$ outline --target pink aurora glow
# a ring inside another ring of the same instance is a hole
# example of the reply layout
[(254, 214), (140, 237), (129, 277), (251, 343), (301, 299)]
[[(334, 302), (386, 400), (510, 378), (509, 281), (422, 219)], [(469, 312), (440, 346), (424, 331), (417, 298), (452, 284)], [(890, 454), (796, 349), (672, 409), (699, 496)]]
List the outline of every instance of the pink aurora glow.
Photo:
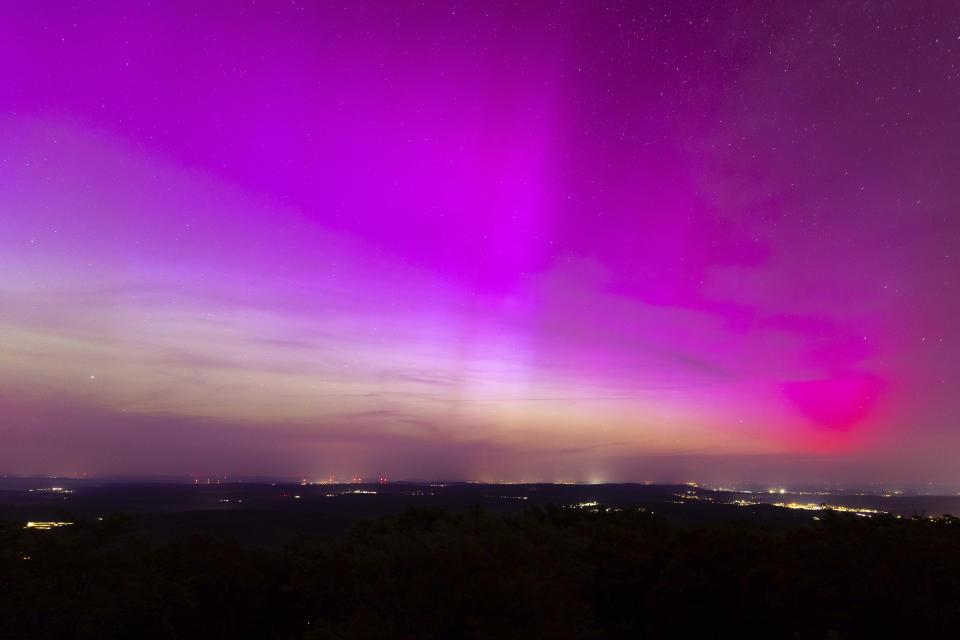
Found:
[(954, 459), (958, 377), (956, 339), (960, 122), (959, 11), (953, 6), (860, 8), (642, 3), (349, 3), (345, 5), (228, 2), (40, 7), (9, 2), (0, 15), (0, 429), (4, 438), (0, 466), (11, 471), (179, 472), (193, 470), (509, 479), (762, 478), (960, 480)]

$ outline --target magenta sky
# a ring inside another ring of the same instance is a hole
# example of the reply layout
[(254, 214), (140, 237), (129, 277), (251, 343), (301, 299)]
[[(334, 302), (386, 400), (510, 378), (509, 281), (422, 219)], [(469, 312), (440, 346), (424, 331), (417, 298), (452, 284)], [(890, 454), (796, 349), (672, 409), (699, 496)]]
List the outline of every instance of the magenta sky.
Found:
[(960, 7), (955, 2), (807, 3), (569, 2), (565, 3), (231, 2), (4, 3), (0, 23), (0, 472), (377, 474), (493, 480), (856, 480), (960, 482), (960, 347)]

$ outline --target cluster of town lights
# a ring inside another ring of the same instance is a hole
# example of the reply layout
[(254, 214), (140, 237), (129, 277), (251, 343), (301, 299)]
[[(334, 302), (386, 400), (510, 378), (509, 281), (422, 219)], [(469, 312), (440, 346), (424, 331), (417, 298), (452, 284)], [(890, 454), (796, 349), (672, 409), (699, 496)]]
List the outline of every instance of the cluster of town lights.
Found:
[(67, 526), (75, 524), (71, 522), (39, 522), (29, 521), (24, 528), (40, 530), (49, 530), (56, 527)]

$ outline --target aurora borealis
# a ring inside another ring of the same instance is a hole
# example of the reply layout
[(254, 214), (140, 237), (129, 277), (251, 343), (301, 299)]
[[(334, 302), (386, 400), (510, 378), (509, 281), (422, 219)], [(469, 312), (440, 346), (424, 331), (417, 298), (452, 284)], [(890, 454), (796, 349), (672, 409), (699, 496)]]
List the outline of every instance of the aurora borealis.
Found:
[(582, 2), (213, 2), (4, 4), (0, 14), (0, 471), (15, 473), (295, 473), (487, 480), (759, 480), (960, 482), (960, 348), (960, 7), (954, 3)]

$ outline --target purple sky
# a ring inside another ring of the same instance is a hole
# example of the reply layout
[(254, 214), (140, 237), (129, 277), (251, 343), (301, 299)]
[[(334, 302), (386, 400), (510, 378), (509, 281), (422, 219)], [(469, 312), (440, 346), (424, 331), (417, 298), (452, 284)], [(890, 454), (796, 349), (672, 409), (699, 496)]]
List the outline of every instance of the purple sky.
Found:
[(960, 5), (949, 2), (569, 2), (565, 3), (249, 2), (213, 0), (193, 3), (5, 3), (0, 12), (0, 471), (11, 473), (260, 473), (502, 480), (635, 480), (960, 482), (960, 289)]

